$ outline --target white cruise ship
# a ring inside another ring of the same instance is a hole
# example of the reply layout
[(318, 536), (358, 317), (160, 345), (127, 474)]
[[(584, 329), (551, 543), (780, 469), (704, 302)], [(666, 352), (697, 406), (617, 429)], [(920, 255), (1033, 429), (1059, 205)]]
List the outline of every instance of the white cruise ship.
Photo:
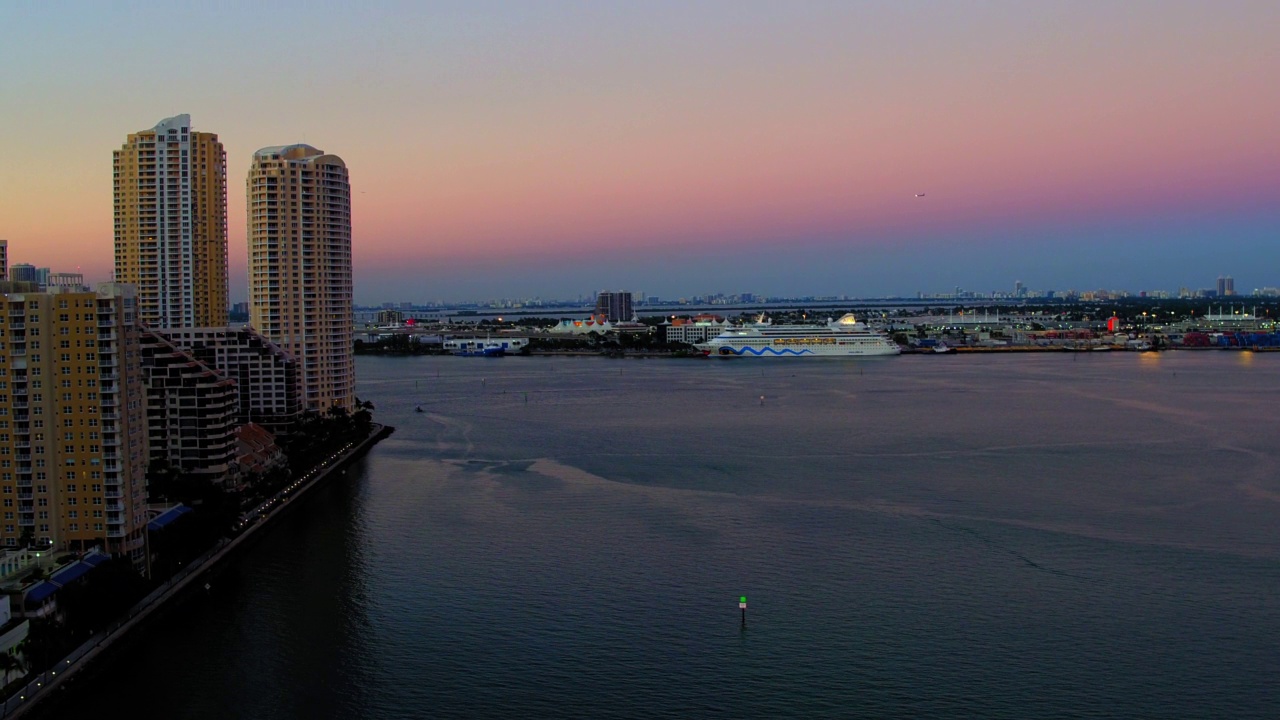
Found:
[(899, 346), (882, 333), (873, 330), (849, 313), (824, 326), (806, 325), (776, 325), (761, 323), (728, 329), (710, 341), (694, 345), (706, 355), (724, 357), (753, 356), (793, 356), (838, 357), (888, 355), (898, 355), (901, 351)]

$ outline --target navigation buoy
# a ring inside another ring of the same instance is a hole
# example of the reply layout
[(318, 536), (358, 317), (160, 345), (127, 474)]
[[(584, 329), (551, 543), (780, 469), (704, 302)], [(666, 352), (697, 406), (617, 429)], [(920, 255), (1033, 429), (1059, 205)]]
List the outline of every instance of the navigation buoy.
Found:
[(746, 617), (747, 599), (745, 595), (740, 597), (739, 602), (739, 606), (741, 613), (741, 627), (745, 629), (746, 627)]
[(766, 397), (762, 395), (759, 399), (759, 403), (762, 407), (763, 406), (765, 398)]

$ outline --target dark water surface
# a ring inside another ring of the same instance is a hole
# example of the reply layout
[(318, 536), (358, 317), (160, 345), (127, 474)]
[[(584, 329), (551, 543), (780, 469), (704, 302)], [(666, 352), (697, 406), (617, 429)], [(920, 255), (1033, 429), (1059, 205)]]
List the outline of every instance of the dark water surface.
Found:
[[(52, 707), (59, 717), (78, 717), (113, 706), (135, 718), (1270, 717), (1280, 716), (1280, 355), (1185, 353), (913, 357), (861, 361), (358, 358), (359, 392), (396, 431), (340, 483), (316, 494), (206, 596), (174, 610), (69, 692), (81, 700)], [(739, 628), (738, 595), (749, 595), (748, 629)]]

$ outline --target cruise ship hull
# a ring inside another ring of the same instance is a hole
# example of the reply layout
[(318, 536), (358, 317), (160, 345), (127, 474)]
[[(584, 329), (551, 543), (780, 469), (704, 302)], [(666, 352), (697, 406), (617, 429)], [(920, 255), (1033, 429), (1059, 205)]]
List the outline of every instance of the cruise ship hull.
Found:
[(776, 326), (764, 323), (729, 329), (710, 341), (694, 346), (705, 355), (715, 357), (852, 357), (900, 355), (901, 349), (886, 336), (857, 321), (852, 315), (846, 315), (839, 320), (830, 322), (825, 326), (787, 325)]
[(734, 346), (706, 343), (695, 346), (707, 356), (722, 357), (856, 357), (900, 355), (900, 349), (891, 347), (868, 347), (864, 348), (854, 347), (845, 348), (813, 347), (792, 347), (776, 348), (770, 345), (757, 346), (749, 345)]

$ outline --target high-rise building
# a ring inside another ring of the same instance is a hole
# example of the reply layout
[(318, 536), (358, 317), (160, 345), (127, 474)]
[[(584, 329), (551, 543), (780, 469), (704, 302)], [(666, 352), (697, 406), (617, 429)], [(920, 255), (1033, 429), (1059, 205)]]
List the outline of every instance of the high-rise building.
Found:
[(598, 294), (595, 312), (595, 316), (604, 316), (608, 322), (621, 322), (633, 320), (634, 315), (632, 301), (632, 294), (628, 292), (615, 292), (603, 291)]
[(150, 460), (164, 464), (190, 477), (203, 479), (215, 485), (229, 485), (234, 478), (237, 389), (235, 381), (220, 374), (188, 352), (173, 345), (156, 331), (144, 330), (140, 335), (140, 349), (147, 396), (147, 418), (150, 441)]
[(235, 411), (237, 424), (256, 423), (274, 434), (289, 433), (302, 414), (302, 406), (296, 361), (286, 352), (250, 328), (187, 328), (155, 331), (161, 336), (219, 374), (235, 381), (238, 398)]
[(44, 285), (51, 290), (58, 287), (75, 286), (84, 286), (84, 276), (80, 273), (63, 273), (49, 272), (44, 279)]
[(350, 188), (346, 165), (339, 157), (304, 144), (263, 148), (255, 153), (247, 179), (248, 215), (250, 326), (297, 359), (305, 409), (323, 412), (333, 406), (354, 410), (354, 366), (352, 300)]
[(216, 134), (190, 130), (190, 116), (185, 114), (161, 120), (154, 128), (129, 134), (124, 145), (114, 152), (114, 207), (115, 281), (137, 286), (139, 320), (154, 328), (226, 325), (227, 319), (227, 230), (225, 152)]
[(67, 285), (50, 292), (25, 292), (31, 285), (10, 283), (0, 291), (0, 324), (7, 340), (6, 352), (0, 352), (0, 374), (6, 390), (0, 394), (0, 494), (17, 502), (5, 505), (0, 534), (4, 547), (40, 546), (79, 552), (98, 545), (113, 553), (141, 563), (146, 516), (145, 479), (148, 448), (135, 315), (135, 289), (107, 282), (95, 292)]
[(1217, 296), (1220, 297), (1231, 296), (1235, 295), (1233, 278), (1230, 276), (1219, 276), (1217, 280)]
[(8, 280), (15, 282), (37, 283), (37, 269), (33, 265), (25, 263), (19, 263), (12, 265), (9, 269)]
[(0, 239), (0, 280), (6, 279), (8, 276), (8, 241), (4, 239)]

